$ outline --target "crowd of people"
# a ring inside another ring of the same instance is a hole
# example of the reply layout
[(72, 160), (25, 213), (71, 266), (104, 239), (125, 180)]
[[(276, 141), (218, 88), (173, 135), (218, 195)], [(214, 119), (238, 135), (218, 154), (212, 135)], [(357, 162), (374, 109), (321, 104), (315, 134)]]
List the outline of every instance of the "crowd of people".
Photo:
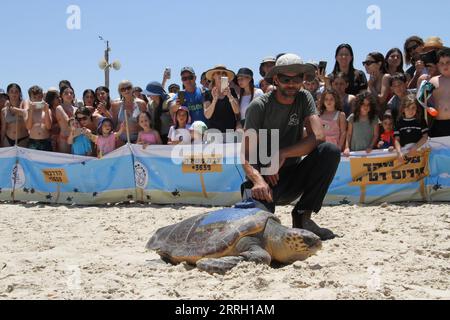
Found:
[[(185, 67), (180, 71), (181, 86), (175, 83), (166, 86), (170, 77), (170, 70), (165, 70), (162, 82), (152, 81), (143, 89), (135, 86), (129, 81), (121, 81), (118, 87), (119, 99), (112, 101), (109, 88), (103, 86), (83, 91), (82, 100), (77, 99), (71, 83), (66, 80), (61, 81), (58, 88), (43, 89), (38, 86), (30, 87), (26, 99), (19, 84), (13, 83), (7, 86), (6, 91), (0, 89), (1, 129), (0, 147), (18, 146), (38, 150), (102, 157), (128, 142), (145, 147), (161, 143), (170, 145), (192, 143), (194, 137), (202, 134), (208, 129), (215, 129), (225, 134), (229, 130), (244, 130), (249, 107), (255, 101), (271, 94), (277, 87), (269, 76), (280, 55), (265, 58), (261, 61), (259, 73), (263, 79), (256, 83), (253, 71), (244, 67), (235, 72), (222, 65), (218, 65), (203, 73), (199, 78), (201, 86), (197, 85), (197, 75), (192, 67)], [(379, 52), (370, 52), (362, 64), (366, 72), (355, 68), (353, 48), (348, 44), (342, 44), (337, 47), (335, 55), (335, 65), (330, 74), (326, 75), (326, 63), (311, 64), (301, 76), (293, 78), (278, 74), (278, 79), (281, 83), (300, 82), (303, 89), (314, 99), (327, 141), (336, 145), (345, 157), (353, 151), (363, 151), (370, 152), (374, 149), (388, 149), (403, 158), (402, 147), (412, 145), (410, 153), (423, 145), (429, 137), (450, 136), (450, 51), (437, 36), (424, 40), (414, 35), (405, 41), (403, 50), (394, 47), (384, 55)]]

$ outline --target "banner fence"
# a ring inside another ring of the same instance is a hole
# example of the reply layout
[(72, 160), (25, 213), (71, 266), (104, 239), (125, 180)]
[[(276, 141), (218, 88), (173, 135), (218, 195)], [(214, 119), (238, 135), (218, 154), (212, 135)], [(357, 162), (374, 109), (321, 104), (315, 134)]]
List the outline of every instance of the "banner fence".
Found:
[[(240, 144), (228, 144), (226, 145), (152, 146), (145, 149), (138, 145), (126, 145), (101, 159), (37, 151), (16, 147), (0, 149), (0, 201), (38, 202), (71, 205), (98, 205), (134, 201), (157, 204), (173, 204), (229, 206), (241, 200), (240, 185), (244, 182), (245, 174), (240, 163)], [(355, 152), (348, 158), (342, 158), (336, 175), (325, 200), (326, 205), (353, 204), (377, 204), (385, 202), (425, 201), (432, 202), (450, 201), (450, 137), (430, 139), (427, 146), (401, 163), (396, 158), (395, 153), (377, 150), (370, 154)]]

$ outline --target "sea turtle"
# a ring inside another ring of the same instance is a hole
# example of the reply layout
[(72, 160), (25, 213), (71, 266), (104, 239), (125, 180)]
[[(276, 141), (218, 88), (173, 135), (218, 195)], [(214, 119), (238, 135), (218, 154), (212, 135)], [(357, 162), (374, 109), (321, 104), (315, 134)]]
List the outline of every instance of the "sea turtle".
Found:
[(153, 235), (147, 244), (146, 248), (157, 252), (166, 263), (177, 264), (184, 262), (195, 266), (199, 269), (211, 273), (219, 273), (223, 274), (234, 267), (243, 260), (267, 264), (276, 263), (284, 265), (308, 258), (321, 248), (321, 241), (318, 236), (306, 230), (290, 228), (281, 225), (280, 220), (272, 214), (257, 208), (244, 209), (234, 208), (229, 208), (192, 217), (177, 224), (161, 228)]

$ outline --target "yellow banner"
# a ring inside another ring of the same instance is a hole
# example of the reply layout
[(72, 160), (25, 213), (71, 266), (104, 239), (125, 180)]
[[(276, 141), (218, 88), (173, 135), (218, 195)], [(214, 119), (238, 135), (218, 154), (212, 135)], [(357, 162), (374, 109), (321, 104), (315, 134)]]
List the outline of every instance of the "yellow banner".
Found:
[(352, 179), (351, 186), (362, 186), (388, 184), (405, 184), (413, 182), (417, 182), (429, 176), (429, 161), (430, 149), (426, 149), (410, 156), (406, 156), (404, 162), (400, 163), (397, 157), (350, 158), (351, 171)]
[(68, 183), (68, 179), (66, 173), (64, 169), (44, 169), (46, 170), (42, 170), (45, 180), (45, 182), (50, 183), (59, 183), (66, 184)]
[(193, 155), (195, 156), (185, 157), (182, 166), (182, 171), (184, 174), (191, 173), (219, 173), (223, 172), (223, 163), (222, 165), (223, 155)]

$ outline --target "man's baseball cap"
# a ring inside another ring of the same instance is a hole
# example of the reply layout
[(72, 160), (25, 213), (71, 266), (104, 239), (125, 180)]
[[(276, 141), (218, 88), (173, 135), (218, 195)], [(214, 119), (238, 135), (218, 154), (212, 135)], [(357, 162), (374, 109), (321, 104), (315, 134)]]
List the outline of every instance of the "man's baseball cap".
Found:
[(181, 70), (180, 74), (181, 76), (184, 72), (188, 72), (194, 75), (195, 75), (195, 72), (193, 68), (188, 66), (187, 67), (183, 67)]

